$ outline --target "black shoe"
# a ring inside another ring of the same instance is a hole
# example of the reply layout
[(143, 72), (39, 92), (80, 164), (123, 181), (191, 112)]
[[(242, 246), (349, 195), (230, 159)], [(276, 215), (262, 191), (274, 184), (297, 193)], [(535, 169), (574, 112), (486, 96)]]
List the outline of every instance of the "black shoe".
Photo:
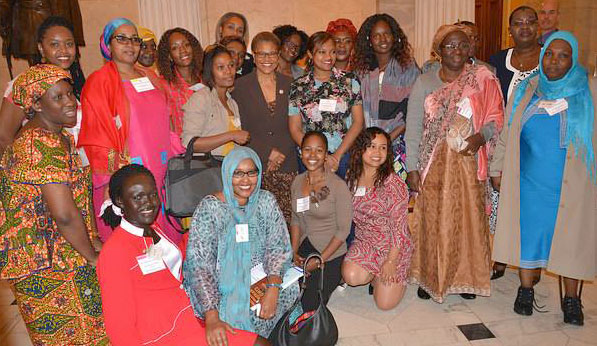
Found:
[[(505, 264), (497, 263), (498, 262), (494, 263), (492, 270), (492, 274), (490, 280), (493, 280), (498, 279), (504, 276), (506, 268), (506, 266)], [(503, 267), (501, 270), (497, 268), (499, 267)]]
[(374, 288), (373, 288), (372, 284), (369, 284), (368, 291), (369, 295), (373, 295)]
[(533, 314), (534, 292), (534, 288), (529, 288), (519, 287), (517, 296), (514, 305), (514, 311), (518, 314), (522, 315), (529, 316)]
[(582, 311), (582, 306), (580, 298), (564, 297), (561, 304), (561, 307), (564, 314), (564, 323), (573, 324), (573, 325), (582, 326), (584, 323), (584, 315)]
[(419, 287), (417, 291), (417, 294), (419, 298), (425, 300), (429, 300), (431, 297), (427, 292), (420, 287)]
[(462, 293), (459, 295), (464, 299), (468, 300), (472, 300), (476, 299), (476, 294)]

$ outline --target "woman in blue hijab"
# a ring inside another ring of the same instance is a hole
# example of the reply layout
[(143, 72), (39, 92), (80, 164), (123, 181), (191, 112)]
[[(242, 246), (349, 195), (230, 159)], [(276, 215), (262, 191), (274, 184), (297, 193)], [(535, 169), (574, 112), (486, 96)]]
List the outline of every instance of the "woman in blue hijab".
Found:
[[(297, 283), (281, 290), (282, 276), (291, 265), (292, 255), (289, 235), (285, 220), (274, 196), (266, 190), (260, 190), (262, 167), (259, 157), (252, 149), (245, 147), (236, 147), (225, 158), (222, 165), (223, 191), (205, 197), (195, 211), (189, 234), (186, 259), (184, 263), (185, 287), (197, 316), (205, 319), (208, 342), (216, 344), (235, 328), (253, 332), (267, 338), (278, 320), (291, 306), (298, 296), (299, 288)], [(266, 293), (260, 301), (261, 309), (256, 313), (250, 310), (251, 269), (261, 263), (266, 274)]]
[(513, 310), (520, 315), (531, 315), (533, 311), (534, 293), (533, 286), (539, 281), (542, 267), (563, 277), (565, 294), (561, 301), (565, 323), (582, 325), (584, 319), (578, 289), (578, 280), (593, 280), (596, 274), (597, 182), (595, 155), (597, 141), (595, 123), (595, 103), (597, 99), (593, 81), (589, 81), (586, 70), (578, 63), (578, 42), (570, 32), (560, 31), (550, 36), (541, 51), (539, 72), (531, 76), (520, 84), (508, 106), (506, 118), (508, 126), (504, 127), (490, 167), (490, 173), (495, 188), (501, 188), (501, 193), (493, 256), (493, 260), (520, 267), (520, 285)]

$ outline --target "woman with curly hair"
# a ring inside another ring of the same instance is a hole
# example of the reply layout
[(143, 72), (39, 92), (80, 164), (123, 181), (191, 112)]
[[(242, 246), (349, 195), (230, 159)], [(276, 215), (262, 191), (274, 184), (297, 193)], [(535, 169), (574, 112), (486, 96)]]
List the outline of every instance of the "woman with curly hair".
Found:
[(273, 32), (280, 40), (281, 44), (280, 57), (278, 64), (278, 72), (296, 79), (300, 77), (304, 74), (304, 69), (296, 64), (297, 60), (304, 56), (307, 50), (307, 42), (296, 27), (291, 25), (282, 25), (274, 28)]
[(382, 310), (390, 310), (400, 303), (406, 289), (406, 282), (413, 250), (413, 245), (408, 231), (407, 220), (408, 189), (404, 181), (395, 174), (392, 167), (393, 158), (390, 135), (378, 127), (370, 127), (360, 133), (351, 149), (350, 169), (347, 174), (347, 181), (353, 195), (353, 221), (355, 225), (355, 238), (345, 258), (342, 268), (342, 274), (345, 281), (352, 286), (364, 285), (371, 282), (375, 288), (373, 294), (377, 307)]
[(366, 19), (362, 25), (357, 35), (355, 53), (355, 70), (361, 81), (365, 122), (367, 127), (376, 126), (388, 132), (391, 138), (394, 155), (394, 169), (404, 179), (406, 178), (405, 161), (405, 148), (404, 135), (408, 101), (410, 92), (420, 72), (413, 55), (412, 48), (405, 34), (395, 19), (387, 14), (376, 14)]
[(158, 69), (160, 73), (163, 87), (166, 92), (170, 109), (171, 124), (175, 133), (181, 136), (183, 125), (183, 117), (184, 113), (182, 107), (197, 88), (196, 84), (201, 81), (201, 77), (203, 54), (203, 50), (200, 43), (194, 35), (183, 28), (178, 27), (166, 31), (162, 36), (158, 48)]

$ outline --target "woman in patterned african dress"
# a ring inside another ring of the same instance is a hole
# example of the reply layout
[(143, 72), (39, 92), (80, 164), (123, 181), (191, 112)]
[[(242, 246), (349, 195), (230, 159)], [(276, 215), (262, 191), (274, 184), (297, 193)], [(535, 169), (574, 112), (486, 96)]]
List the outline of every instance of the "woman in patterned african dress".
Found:
[(20, 131), (12, 145), (8, 147), (3, 157), (0, 174), (0, 279), (7, 279), (34, 345), (60, 345), (87, 344), (100, 345), (109, 343), (104, 328), (100, 292), (95, 269), (99, 246), (93, 218), (90, 191), (91, 176), (88, 168), (83, 168), (71, 134), (64, 129), (76, 125), (76, 101), (69, 73), (55, 65), (37, 65), (19, 76), (13, 86), (13, 101), (24, 109), (30, 120)]

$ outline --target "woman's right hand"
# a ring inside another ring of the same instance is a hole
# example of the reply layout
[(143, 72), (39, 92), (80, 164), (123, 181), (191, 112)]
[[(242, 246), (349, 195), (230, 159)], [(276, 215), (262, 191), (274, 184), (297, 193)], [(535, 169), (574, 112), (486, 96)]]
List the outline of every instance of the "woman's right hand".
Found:
[(222, 321), (217, 317), (210, 319), (206, 318), (205, 322), (206, 328), (206, 335), (207, 341), (209, 346), (227, 346), (228, 342), (226, 333), (229, 332), (233, 334), (237, 334), (236, 333), (233, 328), (228, 324)]
[(244, 145), (250, 141), (250, 134), (248, 131), (242, 130), (234, 130), (236, 131), (232, 131), (232, 141), (239, 145)]
[(500, 191), (501, 183), (501, 176), (496, 176), (498, 177), (491, 177), (491, 182), (493, 189), (499, 192)]
[(410, 190), (416, 192), (420, 192), (421, 188), (420, 177), (418, 170), (413, 170), (415, 171), (408, 172), (407, 175), (406, 182)]
[(304, 264), (304, 260), (306, 259), (302, 257), (295, 252), (293, 255), (293, 261), (294, 265), (299, 266), (297, 267), (302, 267)]

